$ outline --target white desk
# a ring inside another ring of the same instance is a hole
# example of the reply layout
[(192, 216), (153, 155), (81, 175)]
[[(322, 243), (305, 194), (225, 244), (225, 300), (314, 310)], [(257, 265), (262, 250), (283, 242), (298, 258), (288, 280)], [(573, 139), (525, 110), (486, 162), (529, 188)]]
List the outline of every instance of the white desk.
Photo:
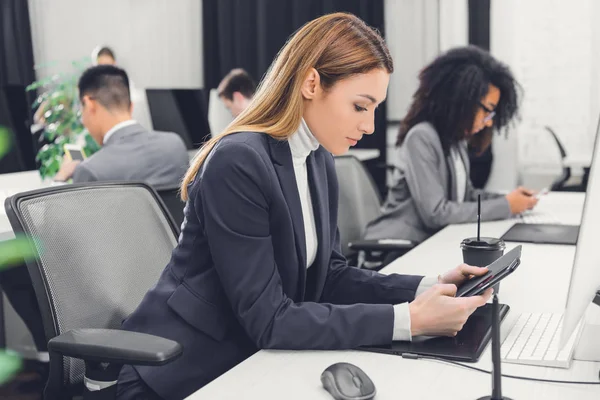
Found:
[[(451, 399), (475, 399), (491, 393), (491, 377), (487, 375), (441, 363), (422, 360), (406, 360), (402, 357), (355, 351), (261, 351), (192, 395), (188, 399), (298, 399), (331, 400), (329, 394), (323, 390), (319, 378), (322, 371), (331, 364), (343, 361), (355, 364), (363, 369), (374, 381), (378, 391), (376, 399), (381, 400), (446, 398)], [(559, 246), (524, 244), (521, 267), (514, 274), (501, 284), (499, 294), (500, 301), (512, 307), (502, 326), (504, 337), (520, 312), (535, 311), (561, 312), (564, 307), (575, 250), (575, 246)], [(462, 260), (459, 244), (462, 239), (476, 232), (474, 223), (448, 227), (387, 267), (384, 272), (435, 275), (459, 264)], [(503, 393), (515, 399), (560, 399), (575, 398), (579, 400), (600, 398), (600, 386), (563, 385), (503, 379)], [(503, 364), (503, 372), (548, 379), (598, 381), (599, 363), (574, 361), (570, 370)], [(552, 193), (539, 203), (540, 210), (552, 211), (565, 222), (577, 223), (580, 219), (583, 202), (583, 194)], [(499, 237), (512, 225), (512, 221), (484, 223), (481, 234)], [(488, 346), (477, 366), (491, 370), (491, 354)], [(539, 276), (544, 277), (544, 283), (538, 283)], [(509, 243), (508, 249), (516, 244)]]
[(350, 149), (347, 154), (347, 155), (351, 155), (355, 157), (359, 160), (364, 162), (365, 161), (376, 159), (380, 156), (380, 150), (378, 149)]
[(50, 180), (43, 181), (40, 176), (38, 170), (33, 171), (30, 171), (6, 174), (0, 174), (0, 240), (5, 240), (13, 238), (14, 234), (7, 217), (4, 205), (4, 202), (6, 198), (20, 192), (28, 191), (42, 188), (52, 185)]
[[(380, 156), (380, 149), (350, 149), (347, 154), (354, 156), (361, 161), (366, 161), (376, 159)], [(188, 150), (188, 154), (190, 161), (192, 160), (195, 155), (200, 149), (195, 149), (193, 150)]]
[[(38, 170), (6, 174), (0, 174), (0, 241), (14, 239), (14, 234), (5, 211), (4, 202), (6, 198), (20, 192), (28, 191), (50, 186), (51, 182), (50, 180), (43, 181), (40, 176)], [(37, 355), (36, 348), (30, 333), (5, 297), (3, 299), (4, 310), (0, 311), (3, 315), (5, 322), (5, 334), (7, 347), (18, 352), (27, 359), (35, 359)]]

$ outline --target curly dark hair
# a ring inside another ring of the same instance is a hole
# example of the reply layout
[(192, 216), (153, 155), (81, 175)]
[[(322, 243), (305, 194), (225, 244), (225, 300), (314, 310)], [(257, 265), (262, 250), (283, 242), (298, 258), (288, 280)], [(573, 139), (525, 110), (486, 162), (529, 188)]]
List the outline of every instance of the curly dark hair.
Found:
[(496, 60), (489, 52), (474, 46), (454, 48), (439, 56), (419, 73), (419, 86), (413, 97), (413, 101), (407, 114), (401, 123), (396, 145), (401, 147), (409, 130), (418, 123), (426, 121), (431, 123), (437, 131), (445, 153), (449, 152), (450, 147), (466, 137), (466, 132), (471, 131), (481, 99), (485, 97), (489, 89), (489, 83), (500, 89), (500, 100), (495, 110), (494, 127), (500, 130), (518, 115), (519, 101), (521, 88), (506, 65)]

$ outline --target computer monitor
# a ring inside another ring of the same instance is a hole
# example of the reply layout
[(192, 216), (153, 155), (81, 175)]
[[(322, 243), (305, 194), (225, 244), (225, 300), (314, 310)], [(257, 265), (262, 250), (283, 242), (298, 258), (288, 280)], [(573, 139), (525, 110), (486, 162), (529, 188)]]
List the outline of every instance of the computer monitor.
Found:
[(203, 89), (146, 89), (148, 104), (154, 130), (167, 131), (177, 133), (182, 138), (188, 149), (195, 149), (200, 147), (204, 142), (210, 138), (210, 129), (208, 121), (208, 97)]
[(599, 138), (600, 132), (600, 118), (597, 129), (593, 154), (578, 240), (576, 248), (574, 263), (572, 272), (561, 334), (561, 347), (565, 345), (577, 326), (595, 296), (596, 291), (600, 289), (600, 252), (598, 248), (597, 239), (600, 235), (600, 142)]

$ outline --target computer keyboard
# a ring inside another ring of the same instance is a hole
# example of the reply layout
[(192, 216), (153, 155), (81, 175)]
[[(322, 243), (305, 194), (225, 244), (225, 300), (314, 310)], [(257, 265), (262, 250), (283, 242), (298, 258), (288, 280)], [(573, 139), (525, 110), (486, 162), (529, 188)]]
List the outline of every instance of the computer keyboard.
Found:
[(526, 212), (519, 215), (518, 218), (522, 223), (531, 224), (560, 224), (558, 218), (552, 214), (540, 212)]
[(545, 313), (523, 313), (519, 317), (509, 334), (501, 346), (501, 358), (503, 362), (562, 368), (569, 368), (582, 326), (581, 322), (575, 330), (564, 347), (559, 349), (563, 318), (563, 314)]

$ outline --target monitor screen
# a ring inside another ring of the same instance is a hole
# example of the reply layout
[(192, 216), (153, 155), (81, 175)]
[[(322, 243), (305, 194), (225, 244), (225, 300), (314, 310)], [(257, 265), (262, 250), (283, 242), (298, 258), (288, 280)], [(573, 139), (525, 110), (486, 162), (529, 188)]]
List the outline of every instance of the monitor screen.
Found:
[(202, 144), (210, 138), (210, 129), (208, 121), (208, 99), (207, 95), (203, 89), (146, 89), (148, 104), (154, 130), (161, 131), (174, 132), (182, 138), (188, 149), (195, 149), (201, 147)]
[(561, 333), (561, 347), (566, 343), (583, 316), (587, 308), (594, 298), (596, 292), (600, 287), (600, 254), (597, 250), (597, 238), (600, 234), (600, 194), (600, 147), (598, 137), (600, 133), (600, 117), (599, 119), (586, 193), (581, 223), (567, 300), (563, 323), (563, 329)]

